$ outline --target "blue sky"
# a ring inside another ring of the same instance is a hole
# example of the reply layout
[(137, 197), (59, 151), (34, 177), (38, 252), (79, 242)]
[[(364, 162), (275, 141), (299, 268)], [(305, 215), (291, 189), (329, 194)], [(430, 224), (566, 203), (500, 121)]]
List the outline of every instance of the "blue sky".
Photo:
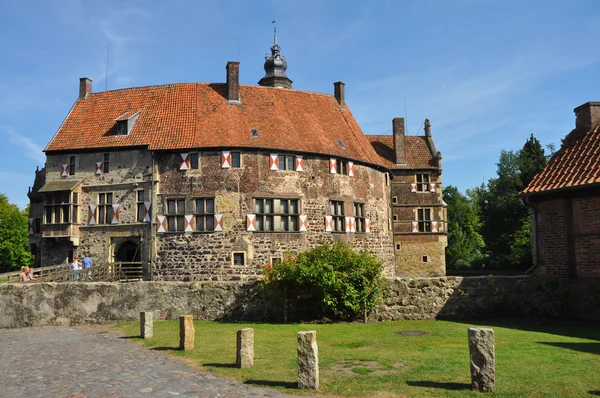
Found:
[[(423, 134), (422, 123), (427, 116), (431, 121), (433, 138), (443, 155), (443, 183), (465, 190), (494, 177), (500, 151), (520, 148), (532, 132), (544, 144), (557, 144), (574, 126), (573, 108), (589, 101), (600, 101), (600, 0), (512, 0), (328, 1), (324, 0), (204, 1), (102, 1), (84, 0), (38, 1), (2, 0), (0, 19), (0, 158), (0, 190), (23, 209), (27, 202), (27, 188), (33, 183), (34, 169), (44, 163), (43, 149), (62, 123), (78, 94), (78, 78), (86, 76), (93, 80), (93, 91), (179, 82), (224, 82), (226, 61), (239, 59), (241, 84), (256, 84), (263, 75), (264, 56), (272, 43), (272, 20), (277, 20), (278, 40), (288, 64), (288, 74), (297, 90), (333, 93), (333, 82), (340, 80), (346, 82), (346, 100), (365, 134), (390, 134), (392, 117), (406, 117), (408, 135)], [(108, 79), (105, 79), (108, 47)]]

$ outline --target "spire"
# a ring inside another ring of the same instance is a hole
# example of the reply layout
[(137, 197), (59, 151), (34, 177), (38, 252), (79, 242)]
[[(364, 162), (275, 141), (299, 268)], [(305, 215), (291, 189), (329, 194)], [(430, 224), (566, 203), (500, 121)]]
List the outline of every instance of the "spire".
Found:
[[(271, 56), (265, 56), (265, 61), (264, 65), (265, 75), (258, 83), (260, 86), (273, 87), (292, 89), (292, 81), (286, 76), (287, 63), (284, 57), (280, 53), (281, 48), (277, 43), (277, 38), (276, 27), (274, 27), (273, 45), (271, 47)], [(275, 21), (271, 22), (275, 24)]]

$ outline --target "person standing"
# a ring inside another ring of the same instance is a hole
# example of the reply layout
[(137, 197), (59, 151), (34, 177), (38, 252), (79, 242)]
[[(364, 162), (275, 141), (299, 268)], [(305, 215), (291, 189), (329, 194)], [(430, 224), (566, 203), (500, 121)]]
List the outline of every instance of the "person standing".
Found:
[[(72, 266), (72, 270), (78, 270), (82, 269), (81, 264), (78, 259), (77, 256), (75, 256), (71, 265)], [(74, 273), (73, 275), (73, 279), (75, 280), (79, 279), (79, 273)]]
[(89, 258), (89, 253), (86, 253), (82, 261), (83, 265), (83, 269), (87, 269), (87, 276), (88, 280), (91, 280), (91, 271), (89, 270), (92, 266), (92, 261), (90, 257)]

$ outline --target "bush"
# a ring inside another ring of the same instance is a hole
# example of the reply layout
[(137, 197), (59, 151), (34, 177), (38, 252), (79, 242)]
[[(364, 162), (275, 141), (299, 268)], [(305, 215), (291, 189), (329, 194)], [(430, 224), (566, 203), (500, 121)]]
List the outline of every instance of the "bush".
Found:
[(382, 266), (375, 256), (365, 250), (356, 252), (342, 242), (334, 244), (325, 244), (296, 255), (285, 253), (283, 261), (263, 267), (264, 276), (263, 287), (271, 292), (283, 295), (285, 309), (290, 299), (313, 310), (316, 317), (350, 321), (362, 316), (365, 320), (381, 297), (385, 282), (382, 276)]

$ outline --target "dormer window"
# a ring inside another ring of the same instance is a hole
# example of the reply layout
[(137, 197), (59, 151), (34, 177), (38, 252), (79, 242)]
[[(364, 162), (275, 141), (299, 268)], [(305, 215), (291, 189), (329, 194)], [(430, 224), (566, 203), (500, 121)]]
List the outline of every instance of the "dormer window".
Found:
[(128, 111), (119, 116), (116, 120), (117, 124), (116, 129), (116, 136), (127, 136), (131, 131), (135, 122), (139, 116), (141, 111), (134, 112)]

